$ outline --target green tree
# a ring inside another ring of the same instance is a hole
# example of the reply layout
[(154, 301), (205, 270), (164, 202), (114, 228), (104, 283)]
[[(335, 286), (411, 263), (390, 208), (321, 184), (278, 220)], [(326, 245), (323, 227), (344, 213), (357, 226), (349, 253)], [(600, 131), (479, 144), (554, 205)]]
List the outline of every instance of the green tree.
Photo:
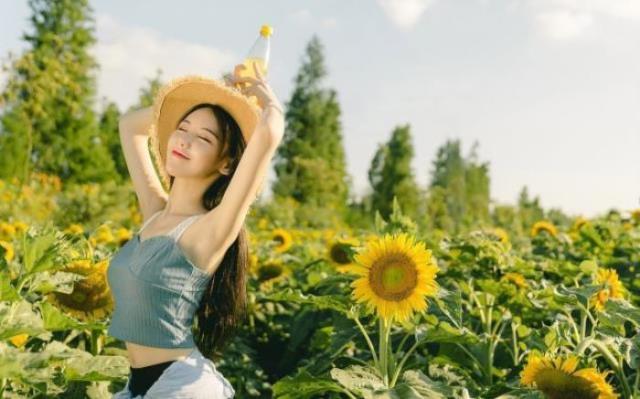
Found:
[(105, 103), (99, 122), (100, 139), (102, 144), (108, 151), (111, 158), (114, 162), (118, 177), (120, 182), (123, 182), (129, 176), (128, 171), (121, 146), (119, 134), (119, 121), (121, 114), (117, 105), (113, 102), (110, 101)]
[(146, 85), (140, 88), (139, 93), (138, 102), (129, 108), (128, 110), (137, 109), (147, 107), (152, 105), (155, 98), (159, 90), (164, 83), (162, 79), (162, 69), (157, 69), (154, 77), (147, 79)]
[(466, 208), (463, 219), (465, 226), (472, 227), (479, 227), (488, 225), (491, 221), (489, 205), (490, 203), (490, 188), (489, 165), (487, 162), (480, 162), (477, 154), (478, 142), (475, 141), (470, 154), (465, 160), (465, 197)]
[(396, 197), (403, 214), (417, 219), (420, 197), (420, 190), (417, 185), (411, 168), (411, 164), (414, 153), (413, 146), (411, 142), (410, 125), (406, 124), (395, 128), (389, 141), (385, 144), (379, 146), (373, 159), (368, 173), (369, 181), (372, 187), (372, 195), (371, 202), (374, 210), (378, 210), (383, 218), (387, 219), (392, 211), (393, 198)]
[[(453, 232), (458, 233), (464, 228), (469, 228), (483, 226), (490, 222), (489, 206), (490, 202), (490, 190), (489, 167), (487, 163), (480, 163), (477, 158), (477, 142), (473, 147), (470, 155), (465, 159), (461, 153), (459, 140), (449, 140), (438, 149), (431, 174), (431, 181), (428, 187), (430, 192), (437, 188), (439, 190), (427, 199), (427, 224), (453, 227)], [(444, 207), (433, 203), (433, 201), (445, 201)], [(435, 218), (447, 221), (436, 222)]]
[(97, 64), (88, 51), (95, 41), (93, 21), (90, 8), (87, 0), (30, 0), (32, 33), (23, 34), (23, 39), (31, 45), (21, 56), (11, 60), (8, 83), (2, 95), (0, 153), (15, 155), (11, 157), (3, 156), (0, 162), (0, 173), (4, 177), (14, 175), (27, 180), (32, 170), (58, 175), (64, 181), (75, 181), (80, 182), (109, 180), (116, 176), (115, 167), (107, 149), (101, 143), (97, 121), (93, 109), (95, 98), (95, 75)]
[(524, 186), (520, 192), (518, 200), (518, 211), (519, 219), (521, 222), (523, 231), (528, 231), (534, 223), (544, 218), (545, 214), (544, 210), (541, 206), (539, 197), (537, 195), (535, 198), (531, 199), (529, 194), (528, 187)]
[(335, 90), (321, 88), (321, 82), (327, 74), (322, 53), (322, 46), (318, 38), (314, 36), (308, 44), (302, 65), (295, 79), (295, 87), (291, 98), (286, 105), (286, 131), (275, 157), (274, 165), (277, 178), (273, 185), (272, 190), (275, 196), (291, 197), (300, 203), (331, 208), (343, 217), (349, 196), (349, 188), (351, 180), (346, 171), (345, 153), (343, 146), (340, 119), (340, 108), (336, 98), (337, 94)]

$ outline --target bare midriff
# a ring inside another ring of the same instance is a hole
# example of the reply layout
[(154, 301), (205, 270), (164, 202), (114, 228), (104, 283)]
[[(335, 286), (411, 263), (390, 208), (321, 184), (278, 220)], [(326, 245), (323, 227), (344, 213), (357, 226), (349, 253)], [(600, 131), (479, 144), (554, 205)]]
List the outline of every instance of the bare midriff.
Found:
[(144, 346), (130, 342), (125, 342), (127, 350), (130, 366), (133, 368), (139, 368), (170, 361), (184, 359), (193, 351), (193, 348), (164, 348)]

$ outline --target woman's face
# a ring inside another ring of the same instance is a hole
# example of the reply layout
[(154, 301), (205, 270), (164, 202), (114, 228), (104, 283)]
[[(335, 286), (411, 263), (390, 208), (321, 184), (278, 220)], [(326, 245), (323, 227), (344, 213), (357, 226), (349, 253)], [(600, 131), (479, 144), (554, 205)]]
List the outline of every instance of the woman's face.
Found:
[[(176, 177), (206, 178), (214, 174), (220, 168), (218, 156), (222, 142), (222, 136), (215, 115), (210, 108), (200, 108), (189, 113), (179, 124), (177, 128), (169, 137), (167, 148), (166, 168), (169, 175)], [(175, 153), (182, 153), (187, 159)]]

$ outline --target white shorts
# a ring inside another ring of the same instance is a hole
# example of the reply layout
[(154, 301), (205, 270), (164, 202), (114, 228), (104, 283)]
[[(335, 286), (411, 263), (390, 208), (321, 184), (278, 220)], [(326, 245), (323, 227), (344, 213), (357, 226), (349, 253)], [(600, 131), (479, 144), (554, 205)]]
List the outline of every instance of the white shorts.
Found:
[(216, 368), (214, 363), (208, 359), (195, 347), (191, 353), (185, 358), (176, 360), (165, 369), (160, 376), (148, 390), (146, 394), (133, 397), (129, 389), (129, 379), (123, 390), (114, 394), (111, 399), (158, 399), (162, 398), (189, 399), (229, 399), (234, 397), (235, 391), (229, 382)]

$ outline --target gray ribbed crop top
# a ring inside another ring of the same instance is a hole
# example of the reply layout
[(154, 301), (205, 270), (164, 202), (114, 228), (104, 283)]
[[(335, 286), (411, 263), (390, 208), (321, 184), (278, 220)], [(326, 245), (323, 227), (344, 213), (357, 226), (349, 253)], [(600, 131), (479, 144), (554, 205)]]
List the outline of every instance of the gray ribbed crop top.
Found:
[(184, 230), (202, 214), (190, 216), (181, 222), (168, 233), (141, 239), (140, 232), (161, 212), (157, 212), (145, 222), (137, 233), (112, 256), (107, 273), (107, 278), (114, 299), (115, 305), (107, 334), (116, 338), (146, 346), (168, 348), (190, 348), (195, 346), (191, 330), (193, 319), (201, 298), (213, 275), (204, 271), (192, 263), (179, 246), (178, 241)]

